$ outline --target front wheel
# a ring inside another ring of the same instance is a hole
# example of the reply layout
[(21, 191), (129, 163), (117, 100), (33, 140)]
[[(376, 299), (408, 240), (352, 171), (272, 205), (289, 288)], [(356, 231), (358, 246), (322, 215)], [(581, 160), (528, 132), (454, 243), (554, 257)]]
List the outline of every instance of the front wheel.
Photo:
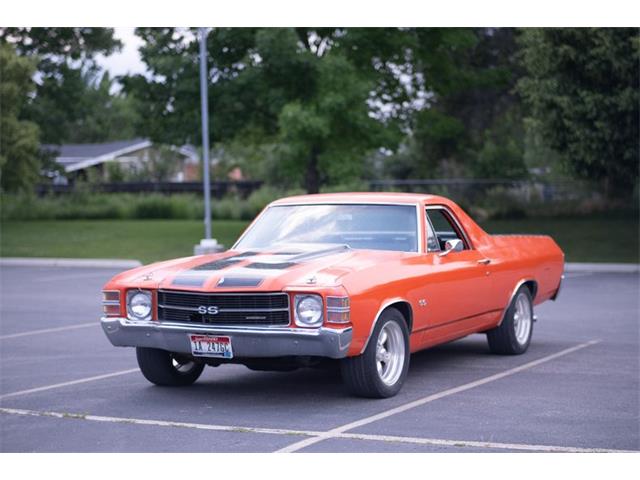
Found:
[(527, 350), (531, 340), (533, 325), (533, 310), (531, 294), (529, 289), (524, 285), (519, 288), (507, 310), (501, 325), (487, 332), (487, 338), (490, 349), (492, 353), (509, 355), (522, 354)]
[(145, 378), (156, 385), (167, 386), (185, 386), (193, 384), (199, 377), (203, 370), (205, 365), (194, 361), (190, 358), (179, 354), (173, 353), (158, 349), (150, 348), (136, 347), (136, 354), (139, 367)]
[(393, 308), (389, 308), (383, 312), (376, 325), (366, 348), (362, 355), (346, 358), (341, 361), (341, 371), (344, 383), (349, 391), (358, 396), (373, 398), (386, 398), (396, 395), (401, 388), (407, 375), (410, 355), (409, 346), (409, 334), (407, 325), (403, 316), (399, 311)]

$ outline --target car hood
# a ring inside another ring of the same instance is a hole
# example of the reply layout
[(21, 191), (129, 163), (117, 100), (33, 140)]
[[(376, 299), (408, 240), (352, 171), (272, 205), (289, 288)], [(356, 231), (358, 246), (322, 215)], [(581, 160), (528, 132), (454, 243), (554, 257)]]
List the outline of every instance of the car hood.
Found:
[(350, 273), (377, 266), (383, 263), (400, 259), (411, 254), (402, 252), (367, 250), (353, 250), (344, 245), (289, 245), (285, 248), (245, 251), (227, 251), (222, 253), (183, 258), (149, 265), (125, 272), (113, 280), (128, 287), (155, 288), (203, 291), (276, 291), (289, 287), (315, 287), (319, 286), (334, 287), (342, 285), (341, 279)]

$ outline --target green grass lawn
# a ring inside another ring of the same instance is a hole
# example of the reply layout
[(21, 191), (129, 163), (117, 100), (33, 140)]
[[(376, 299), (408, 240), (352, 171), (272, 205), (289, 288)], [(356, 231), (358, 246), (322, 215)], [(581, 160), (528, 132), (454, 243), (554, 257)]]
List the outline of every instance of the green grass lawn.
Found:
[[(11, 221), (2, 223), (0, 234), (0, 255), (7, 257), (123, 258), (140, 260), (145, 263), (160, 260), (191, 255), (194, 246), (203, 236), (203, 222), (187, 220), (72, 220), (68, 221)], [(485, 221), (482, 225), (488, 233), (538, 233), (551, 235), (565, 251), (567, 261), (580, 262), (639, 262), (639, 227), (637, 218), (606, 218), (552, 218)], [(248, 224), (243, 221), (224, 221), (218, 220), (213, 222), (213, 236), (226, 247), (231, 246)]]
[[(145, 263), (178, 257), (193, 255), (193, 247), (203, 238), (204, 230), (203, 222), (191, 220), (76, 220), (58, 221), (11, 221), (2, 223), (0, 235), (0, 255), (4, 257), (52, 257), (75, 258), (112, 258), (137, 259)], [(218, 220), (213, 223), (213, 237), (225, 246), (230, 247), (248, 224), (244, 221), (226, 221)]]

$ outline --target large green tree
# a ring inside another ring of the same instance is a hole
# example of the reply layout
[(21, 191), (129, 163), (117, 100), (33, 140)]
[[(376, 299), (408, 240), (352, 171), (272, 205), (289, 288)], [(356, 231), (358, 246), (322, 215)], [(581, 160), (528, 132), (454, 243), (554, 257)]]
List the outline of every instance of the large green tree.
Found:
[(519, 89), (531, 109), (531, 115), (549, 145), (560, 154), (570, 172), (580, 177), (602, 182), (611, 195), (625, 197), (629, 195), (638, 181), (638, 169), (640, 158), (639, 145), (640, 65), (639, 61), (640, 39), (638, 29), (613, 28), (565, 28), (561, 29), (528, 29), (523, 31), (521, 39), (523, 63), (527, 74), (519, 83)]
[(32, 80), (32, 75), (35, 68), (31, 60), (18, 57), (11, 46), (4, 44), (0, 44), (0, 190), (5, 191), (28, 190), (38, 178), (40, 163), (38, 135), (39, 131), (37, 125), (22, 118), (23, 111), (26, 103), (35, 86)]
[[(211, 126), (213, 142), (236, 142), (244, 138), (258, 144), (276, 144), (279, 161), (273, 166), (280, 178), (304, 186), (309, 192), (317, 192), (323, 183), (347, 180), (361, 174), (366, 153), (382, 145), (380, 124), (369, 115), (367, 100), (374, 86), (369, 72), (359, 69), (346, 48), (340, 44), (346, 33), (339, 29), (212, 29), (208, 36)], [(152, 75), (138, 75), (124, 80), (125, 89), (138, 97), (142, 116), (149, 120), (143, 132), (155, 140), (198, 143), (200, 136), (199, 129), (198, 48), (196, 30), (166, 29), (136, 29), (145, 42), (140, 52)]]
[(411, 68), (417, 84), (412, 90), (414, 100), (408, 104), (418, 106), (408, 111), (408, 134), (401, 149), (389, 159), (387, 173), (393, 177), (408, 178), (431, 178), (439, 176), (463, 176), (523, 178), (526, 174), (522, 149), (522, 133), (518, 98), (513, 94), (513, 87), (519, 75), (513, 29), (461, 28), (457, 29), (417, 29), (405, 33), (408, 37), (403, 44), (409, 51), (407, 69)]
[[(296, 183), (314, 192), (322, 185), (382, 174), (396, 178), (432, 178), (438, 176), (467, 176), (522, 179), (528, 175), (521, 101), (514, 88), (522, 74), (515, 29), (469, 28), (312, 28), (278, 29), (215, 28), (208, 34), (211, 128), (217, 156), (243, 163), (243, 171), (271, 181)], [(143, 133), (158, 141), (200, 143), (197, 30), (193, 29), (145, 28), (136, 30), (144, 42), (141, 52), (150, 74), (124, 79), (125, 89), (139, 99), (138, 107), (144, 120)]]
[[(349, 60), (362, 78), (368, 79), (370, 90), (367, 100), (369, 112), (384, 128), (384, 136), (377, 135), (378, 143), (396, 153), (386, 157), (383, 168), (376, 171), (374, 175), (387, 175), (397, 178), (430, 178), (443, 175), (499, 176), (521, 178), (527, 174), (522, 151), (523, 135), (520, 119), (519, 100), (512, 90), (519, 75), (514, 29), (464, 28), (348, 28), (329, 32), (326, 44)], [(322, 37), (315, 31), (316, 44), (322, 45)]]
[(0, 43), (12, 45), (20, 56), (32, 59), (37, 73), (35, 91), (24, 109), (24, 116), (40, 126), (42, 143), (93, 142), (133, 137), (136, 121), (130, 101), (115, 93), (116, 87), (108, 76), (103, 76), (97, 63), (97, 55), (109, 55), (121, 48), (121, 42), (114, 38), (114, 29), (102, 28), (24, 28), (0, 27)]

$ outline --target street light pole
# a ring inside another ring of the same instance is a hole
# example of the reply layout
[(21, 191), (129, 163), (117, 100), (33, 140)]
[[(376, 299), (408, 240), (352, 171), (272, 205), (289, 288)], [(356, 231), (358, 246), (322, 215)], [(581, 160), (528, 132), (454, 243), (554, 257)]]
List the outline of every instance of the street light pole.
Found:
[(205, 239), (211, 239), (211, 213), (210, 192), (209, 137), (208, 100), (208, 82), (207, 59), (207, 49), (206, 44), (207, 32), (207, 28), (199, 28), (200, 44), (199, 54), (200, 76), (201, 106), (202, 132), (203, 166), (204, 207)]
[(210, 170), (209, 147), (209, 129), (208, 106), (208, 85), (207, 52), (206, 42), (207, 36), (207, 28), (199, 28), (199, 55), (200, 77), (201, 103), (202, 135), (203, 182), (204, 196), (204, 209), (205, 237), (199, 244), (194, 247), (194, 254), (198, 255), (218, 252), (223, 250), (223, 246), (218, 244), (216, 240), (211, 238), (211, 227)]

